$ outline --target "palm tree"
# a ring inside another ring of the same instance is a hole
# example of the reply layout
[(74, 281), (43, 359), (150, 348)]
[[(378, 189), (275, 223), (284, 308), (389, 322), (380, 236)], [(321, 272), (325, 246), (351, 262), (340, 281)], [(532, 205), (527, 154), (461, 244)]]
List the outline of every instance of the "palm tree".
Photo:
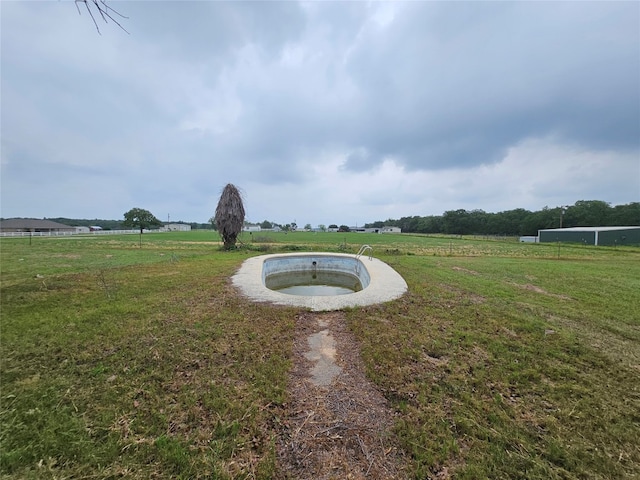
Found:
[(225, 251), (234, 248), (238, 236), (242, 229), (244, 223), (245, 213), (241, 194), (237, 187), (232, 184), (227, 184), (223, 190), (215, 213), (215, 221), (218, 231), (222, 238)]

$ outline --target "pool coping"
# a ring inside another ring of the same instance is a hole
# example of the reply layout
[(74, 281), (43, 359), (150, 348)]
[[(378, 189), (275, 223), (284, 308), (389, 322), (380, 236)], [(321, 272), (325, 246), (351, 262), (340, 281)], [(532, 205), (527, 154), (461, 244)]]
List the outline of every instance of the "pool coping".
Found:
[(280, 305), (304, 307), (314, 311), (328, 311), (360, 306), (377, 304), (393, 300), (402, 296), (408, 289), (407, 284), (400, 274), (387, 264), (374, 257), (360, 256), (359, 258), (368, 271), (370, 278), (369, 286), (360, 291), (345, 295), (323, 296), (301, 296), (285, 294), (268, 289), (264, 284), (262, 278), (262, 270), (264, 261), (270, 258), (278, 257), (313, 256), (344, 257), (355, 258), (353, 254), (332, 253), (324, 252), (297, 252), (293, 253), (262, 255), (246, 259), (232, 278), (232, 283), (244, 295), (255, 301)]

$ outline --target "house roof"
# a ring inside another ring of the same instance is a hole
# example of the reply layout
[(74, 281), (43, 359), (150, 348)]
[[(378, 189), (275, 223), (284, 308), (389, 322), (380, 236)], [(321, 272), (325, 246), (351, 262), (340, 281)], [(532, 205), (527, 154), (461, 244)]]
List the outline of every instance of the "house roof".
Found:
[(574, 227), (551, 229), (543, 229), (540, 231), (556, 231), (560, 232), (564, 231), (571, 232), (583, 231), (596, 232), (605, 231), (626, 230), (630, 230), (639, 229), (640, 226), (602, 226), (598, 227)]
[(49, 220), (43, 219), (19, 218), (13, 218), (0, 221), (0, 230), (9, 229), (23, 229), (27, 230), (36, 229), (47, 229), (51, 230), (68, 229), (73, 229), (74, 227)]

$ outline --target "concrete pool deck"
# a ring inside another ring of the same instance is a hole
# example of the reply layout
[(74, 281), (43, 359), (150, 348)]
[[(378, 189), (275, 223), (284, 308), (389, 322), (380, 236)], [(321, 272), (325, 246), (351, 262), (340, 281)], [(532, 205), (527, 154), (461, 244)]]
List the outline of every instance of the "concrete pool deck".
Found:
[(318, 257), (343, 257), (352, 259), (356, 256), (352, 254), (305, 252), (298, 253), (262, 255), (245, 260), (232, 279), (233, 284), (246, 296), (255, 301), (280, 305), (304, 307), (314, 311), (326, 311), (339, 310), (351, 307), (377, 304), (393, 300), (403, 295), (407, 290), (407, 285), (405, 281), (395, 270), (385, 263), (375, 258), (367, 256), (359, 256), (360, 260), (368, 272), (370, 279), (369, 285), (361, 291), (343, 295), (323, 296), (302, 296), (286, 294), (271, 290), (264, 285), (263, 274), (263, 267), (264, 261), (271, 258)]

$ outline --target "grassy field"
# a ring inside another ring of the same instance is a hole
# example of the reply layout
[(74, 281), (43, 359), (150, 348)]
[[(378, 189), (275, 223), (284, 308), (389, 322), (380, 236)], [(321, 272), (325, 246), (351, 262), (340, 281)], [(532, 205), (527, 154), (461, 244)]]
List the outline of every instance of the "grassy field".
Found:
[(0, 474), (4, 478), (280, 478), (274, 446), (287, 400), (286, 383), (290, 365), (296, 309), (254, 304), (237, 295), (228, 280), (245, 258), (263, 253), (301, 250), (356, 252), (362, 243), (373, 246), (374, 255), (392, 266), (408, 281), (409, 293), (394, 302), (347, 311), (349, 326), (360, 341), (367, 374), (398, 412), (396, 431), (411, 462), (411, 478), (521, 478), (525, 479), (640, 478), (640, 249), (518, 243), (512, 240), (336, 233), (245, 233), (241, 249), (223, 253), (214, 232), (145, 234), (139, 249), (137, 236), (34, 238), (0, 238), (1, 336)]

